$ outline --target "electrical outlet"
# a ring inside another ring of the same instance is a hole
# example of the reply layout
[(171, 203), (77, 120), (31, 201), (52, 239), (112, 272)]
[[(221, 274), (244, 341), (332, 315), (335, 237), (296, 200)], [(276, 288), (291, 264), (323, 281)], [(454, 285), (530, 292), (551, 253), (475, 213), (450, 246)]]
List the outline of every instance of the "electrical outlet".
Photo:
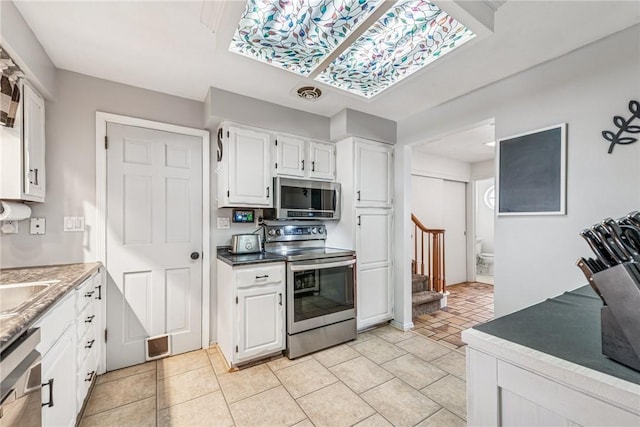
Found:
[(4, 220), (3, 222), (2, 220), (2, 225), (0, 229), (4, 234), (17, 234), (18, 232), (18, 221), (14, 220)]
[(220, 229), (229, 229), (230, 227), (230, 218), (226, 217), (221, 217), (217, 218), (217, 228)]
[(30, 234), (33, 235), (44, 235), (46, 231), (46, 222), (45, 218), (31, 218), (30, 221)]

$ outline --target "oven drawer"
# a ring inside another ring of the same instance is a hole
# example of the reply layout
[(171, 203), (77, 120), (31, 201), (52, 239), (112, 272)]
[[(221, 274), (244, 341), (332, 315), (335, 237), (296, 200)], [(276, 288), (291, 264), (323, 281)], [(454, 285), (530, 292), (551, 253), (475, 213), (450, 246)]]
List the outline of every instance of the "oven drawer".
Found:
[(260, 286), (269, 284), (282, 283), (285, 279), (285, 268), (283, 264), (279, 263), (276, 265), (271, 265), (244, 267), (238, 267), (233, 269), (236, 270), (236, 284), (238, 288), (243, 288), (255, 286)]

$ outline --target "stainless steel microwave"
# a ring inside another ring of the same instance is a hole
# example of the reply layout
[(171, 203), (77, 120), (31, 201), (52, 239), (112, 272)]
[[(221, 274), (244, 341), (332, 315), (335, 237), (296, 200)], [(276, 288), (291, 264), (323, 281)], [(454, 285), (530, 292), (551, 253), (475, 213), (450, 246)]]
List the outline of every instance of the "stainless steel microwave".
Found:
[(340, 183), (306, 180), (276, 177), (274, 181), (274, 209), (265, 209), (263, 215), (265, 219), (276, 219), (303, 220), (307, 219), (336, 220), (340, 218)]

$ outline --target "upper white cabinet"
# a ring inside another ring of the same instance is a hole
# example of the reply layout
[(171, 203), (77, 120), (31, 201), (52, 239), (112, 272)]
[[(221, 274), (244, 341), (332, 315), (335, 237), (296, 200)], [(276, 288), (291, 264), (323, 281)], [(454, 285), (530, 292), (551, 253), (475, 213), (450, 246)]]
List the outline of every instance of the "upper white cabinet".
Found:
[(2, 172), (2, 179), (0, 183), (0, 199), (9, 199), (41, 202), (45, 201), (46, 182), (45, 171), (45, 101), (27, 82), (19, 82), (21, 90), (21, 99), (16, 116), (14, 128), (1, 127), (0, 162), (0, 168)]
[(225, 124), (218, 130), (218, 171), (218, 207), (246, 206), (251, 207), (270, 207), (272, 203), (272, 196), (269, 149), (271, 138), (270, 133), (240, 127), (230, 124)]
[(335, 180), (335, 159), (336, 153), (335, 144), (310, 140), (306, 140), (300, 137), (278, 134), (275, 138), (275, 158), (274, 169), (275, 175), (281, 176), (300, 177), (323, 180)]
[(392, 171), (393, 157), (393, 146), (387, 144), (356, 139), (355, 142), (355, 160), (356, 164), (355, 189), (355, 205), (359, 207), (391, 207), (393, 200), (392, 196), (393, 186), (393, 175)]

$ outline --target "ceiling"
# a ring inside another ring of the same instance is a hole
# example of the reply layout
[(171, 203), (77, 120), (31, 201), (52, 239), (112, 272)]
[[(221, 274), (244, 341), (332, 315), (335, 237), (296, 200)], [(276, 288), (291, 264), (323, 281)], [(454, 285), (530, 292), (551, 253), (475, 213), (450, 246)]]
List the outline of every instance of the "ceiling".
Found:
[[(244, 1), (226, 1), (219, 29), (215, 35), (200, 21), (202, 1), (110, 1), (104, 2), (66, 1), (18, 1), (16, 5), (54, 63), (59, 68), (178, 96), (203, 101), (210, 86), (324, 116), (332, 116), (346, 107), (393, 120), (399, 120), (561, 55), (640, 22), (640, 1), (580, 1), (483, 1), (485, 5), (496, 7), (494, 32), (484, 31), (475, 39), (369, 100), (228, 51), (229, 45), (245, 5)], [(484, 19), (475, 20), (467, 14), (468, 22), (455, 15), (465, 15), (459, 5), (451, 0), (435, 0), (440, 7), (475, 30)], [(310, 102), (295, 97), (296, 89), (304, 85), (317, 85), (324, 91), (321, 99)]]
[(468, 163), (473, 163), (493, 159), (495, 156), (495, 148), (484, 144), (495, 141), (495, 133), (493, 119), (467, 129), (463, 129), (451, 134), (413, 146), (414, 150), (446, 158), (462, 161)]

